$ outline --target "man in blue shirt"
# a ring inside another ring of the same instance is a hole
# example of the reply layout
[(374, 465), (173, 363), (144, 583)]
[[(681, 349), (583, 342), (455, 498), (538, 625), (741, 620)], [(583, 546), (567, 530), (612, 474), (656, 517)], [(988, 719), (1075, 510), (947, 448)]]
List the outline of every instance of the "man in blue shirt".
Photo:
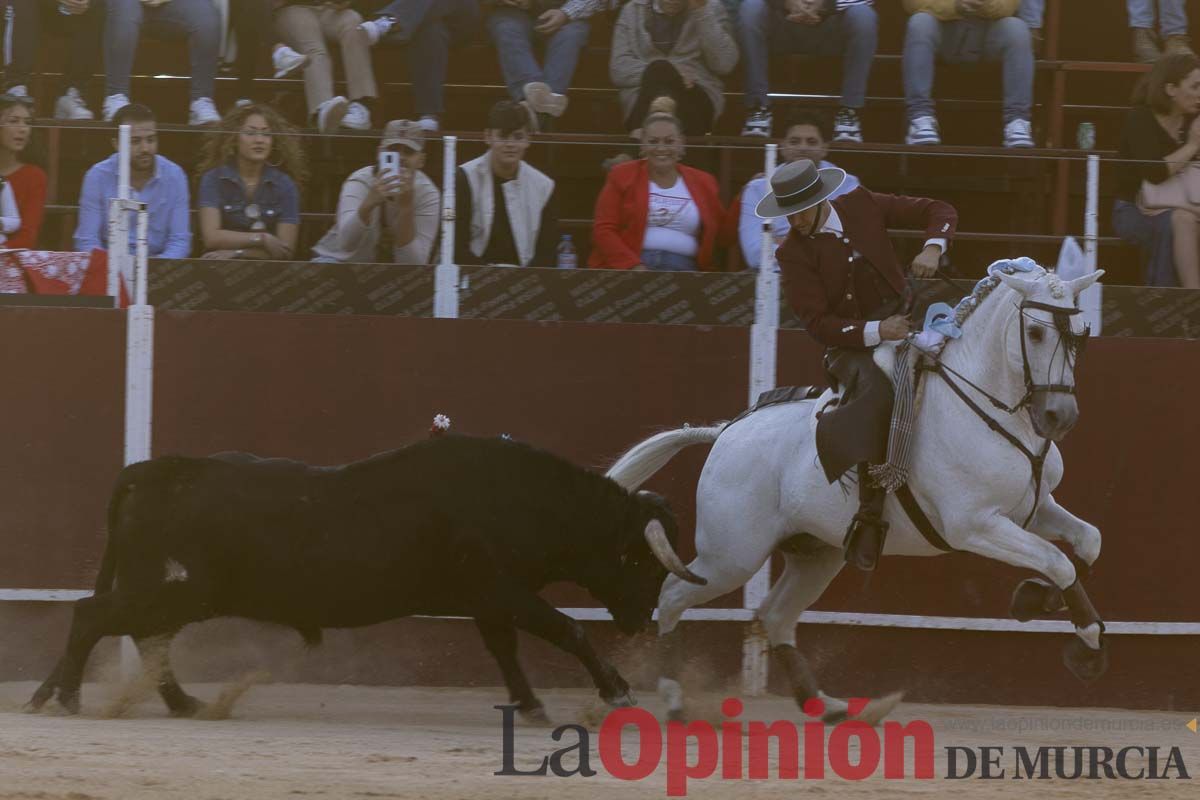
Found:
[[(127, 123), (131, 127), (130, 198), (146, 203), (149, 211), (148, 232), (148, 255), (153, 258), (188, 258), (191, 254), (191, 241), (188, 179), (183, 169), (171, 161), (157, 154), (158, 145), (155, 114), (144, 105), (130, 104), (118, 111), (113, 120), (117, 127)], [(109, 200), (118, 196), (119, 155), (115, 154), (90, 168), (84, 178), (80, 201), (79, 221), (74, 235), (75, 249), (82, 252), (107, 248)], [(131, 253), (136, 249), (136, 216), (131, 212), (129, 241)]]

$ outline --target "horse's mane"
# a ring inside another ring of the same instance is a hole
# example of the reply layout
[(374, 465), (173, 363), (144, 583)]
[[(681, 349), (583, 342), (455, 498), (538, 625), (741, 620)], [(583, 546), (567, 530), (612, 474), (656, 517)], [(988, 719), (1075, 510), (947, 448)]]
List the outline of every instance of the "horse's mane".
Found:
[[(988, 267), (988, 275), (976, 283), (970, 294), (961, 299), (953, 310), (953, 322), (961, 329), (967, 319), (985, 303), (996, 289), (1002, 285), (1002, 281), (996, 276), (995, 272), (1003, 272), (1007, 274), (1014, 274), (1018, 272), (1026, 272), (1039, 280), (1048, 275), (1054, 276), (1031, 259), (1021, 258), (1014, 260), (1003, 260), (995, 262)], [(1032, 265), (1034, 269), (1019, 269), (1016, 265), (1019, 261), (1024, 265)]]

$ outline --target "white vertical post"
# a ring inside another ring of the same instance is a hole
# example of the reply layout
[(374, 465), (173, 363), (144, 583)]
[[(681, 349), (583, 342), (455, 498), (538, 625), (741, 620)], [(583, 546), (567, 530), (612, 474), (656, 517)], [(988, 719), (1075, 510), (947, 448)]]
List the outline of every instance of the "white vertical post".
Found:
[(108, 214), (108, 271), (107, 292), (114, 300), (114, 306), (119, 305), (119, 289), (122, 276), (129, 273), (125, 266), (129, 256), (128, 239), (128, 212), (121, 202), (130, 199), (130, 168), (131, 150), (129, 125), (120, 125), (118, 133), (118, 175), (117, 198), (109, 201)]
[(459, 268), (455, 261), (454, 253), (456, 226), (456, 136), (443, 136), (444, 152), (441, 258), (435, 273), (434, 316), (440, 318), (457, 318), (459, 311)]
[(119, 159), (118, 164), (119, 169), (118, 178), (118, 199), (125, 200), (130, 199), (131, 153), (131, 126), (123, 124), (119, 127), (118, 146)]
[[(1100, 160), (1098, 154), (1089, 154), (1087, 160), (1087, 174), (1085, 220), (1084, 253), (1086, 274), (1096, 271), (1098, 260), (1098, 218), (1099, 196), (1099, 172)], [(1079, 307), (1084, 311), (1084, 319), (1090, 327), (1091, 335), (1098, 336), (1102, 333), (1102, 285), (1097, 283), (1082, 292), (1078, 299)]]
[[(133, 204), (126, 198), (119, 198), (115, 204), (127, 225), (130, 206), (136, 205), (136, 260), (132, 273), (131, 304), (126, 313), (127, 335), (125, 403), (125, 444), (124, 461), (126, 465), (148, 460), (151, 456), (153, 384), (154, 310), (148, 303), (148, 210), (144, 203)], [(122, 637), (120, 649), (121, 672), (127, 680), (140, 672), (140, 659), (133, 641), (128, 637)], [(128, 260), (128, 243), (121, 242), (122, 252)]]
[[(775, 259), (775, 245), (773, 227), (770, 223), (764, 223), (758, 273), (756, 278), (755, 315), (750, 337), (750, 367), (748, 407), (753, 405), (761, 393), (775, 387), (780, 294), (780, 281)], [(752, 623), (745, 636), (743, 648), (743, 693), (748, 696), (758, 696), (766, 691), (768, 672), (768, 643), (764, 633), (758, 623)], [(770, 560), (748, 581), (743, 590), (743, 608), (757, 612), (770, 590)], [(768, 143), (765, 150), (764, 174), (768, 183), (776, 166), (777, 144)]]
[(1095, 154), (1089, 154), (1087, 158), (1087, 175), (1084, 249), (1087, 271), (1092, 271), (1097, 267), (1098, 245), (1098, 211), (1099, 179), (1099, 156)]

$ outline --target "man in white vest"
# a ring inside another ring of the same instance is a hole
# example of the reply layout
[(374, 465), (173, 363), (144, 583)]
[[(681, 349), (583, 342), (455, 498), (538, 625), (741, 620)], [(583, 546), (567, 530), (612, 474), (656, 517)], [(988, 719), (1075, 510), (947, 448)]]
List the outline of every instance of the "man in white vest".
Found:
[(554, 267), (558, 233), (554, 180), (523, 161), (531, 139), (529, 114), (525, 108), (511, 101), (500, 101), (490, 110), (484, 136), (489, 149), (481, 156), (458, 167), (456, 181), (457, 224), (456, 228), (455, 258), (458, 264), (490, 264), (545, 267)]

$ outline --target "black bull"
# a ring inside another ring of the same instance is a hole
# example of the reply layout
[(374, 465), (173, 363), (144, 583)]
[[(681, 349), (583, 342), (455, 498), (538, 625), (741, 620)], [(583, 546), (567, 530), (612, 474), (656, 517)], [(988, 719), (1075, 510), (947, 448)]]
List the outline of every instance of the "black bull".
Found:
[[(218, 617), (242, 617), (295, 628), (310, 644), (319, 643), (322, 629), (357, 627), (414, 614), (471, 616), (501, 669), (511, 697), (528, 716), (544, 713), (516, 659), (516, 629), (528, 631), (575, 655), (590, 673), (603, 699), (614, 704), (630, 703), (628, 685), (613, 667), (594, 652), (579, 625), (536, 594), (551, 581), (570, 581), (582, 586), (609, 609), (622, 632), (635, 633), (649, 623), (666, 567), (694, 581), (673, 550), (678, 526), (663, 499), (646, 492), (630, 494), (614, 482), (550, 454), (508, 440), (438, 437), (341, 467), (311, 467), (297, 462), (232, 453), (207, 458), (163, 457), (126, 467), (119, 476), (109, 507), (109, 536), (94, 595), (76, 603), (65, 655), (29, 703), (36, 711), (55, 693), (68, 711), (78, 712), (81, 678), (90, 652), (103, 636), (130, 635), (146, 659), (150, 650), (163, 659), (171, 637), (187, 624)], [(166, 661), (159, 661), (158, 690), (173, 715), (192, 715), (203, 705), (180, 688)]]

